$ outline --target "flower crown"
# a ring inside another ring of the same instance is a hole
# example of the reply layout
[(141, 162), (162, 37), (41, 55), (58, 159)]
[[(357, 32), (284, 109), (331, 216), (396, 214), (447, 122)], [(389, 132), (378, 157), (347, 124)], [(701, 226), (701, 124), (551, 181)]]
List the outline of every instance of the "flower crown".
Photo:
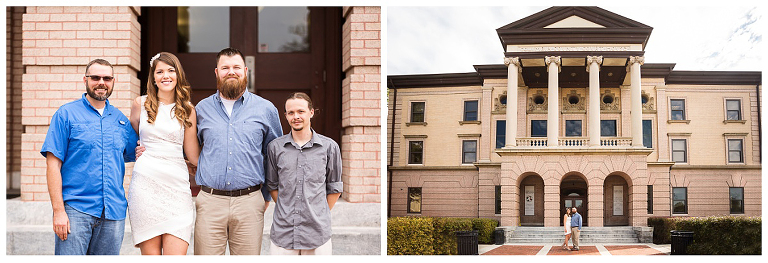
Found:
[(157, 54), (151, 58), (149, 64), (150, 62), (150, 67), (154, 66), (153, 65), (153, 62), (160, 57), (160, 53)]

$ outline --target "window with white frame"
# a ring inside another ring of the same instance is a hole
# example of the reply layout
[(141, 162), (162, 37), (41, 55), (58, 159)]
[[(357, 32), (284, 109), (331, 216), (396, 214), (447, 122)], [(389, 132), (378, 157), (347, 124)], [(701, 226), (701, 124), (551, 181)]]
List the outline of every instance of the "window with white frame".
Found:
[(411, 102), (411, 122), (414, 123), (421, 123), (425, 122), (425, 102)]
[(671, 142), (672, 161), (678, 163), (687, 163), (687, 139), (672, 139)]
[(423, 141), (410, 141), (409, 144), (409, 155), (408, 164), (423, 164)]
[(673, 187), (673, 204), (672, 202), (673, 208), (673, 214), (686, 214), (688, 213), (687, 198), (687, 187)]
[(742, 120), (741, 107), (741, 100), (737, 99), (726, 99), (726, 120)]
[(730, 213), (733, 214), (743, 214), (744, 212), (744, 188), (742, 187), (730, 187), (729, 189), (730, 209)]
[(729, 139), (727, 140), (728, 148), (728, 163), (744, 163), (743, 152), (743, 140), (741, 139)]
[(462, 164), (471, 164), (475, 162), (476, 161), (477, 151), (477, 140), (463, 140), (462, 143)]
[(472, 100), (468, 101), (464, 101), (464, 108), (463, 121), (477, 121), (478, 119), (478, 101), (476, 100)]
[(671, 111), (670, 118), (672, 120), (686, 120), (685, 105), (685, 100), (683, 99), (671, 99), (670, 102), (670, 107)]

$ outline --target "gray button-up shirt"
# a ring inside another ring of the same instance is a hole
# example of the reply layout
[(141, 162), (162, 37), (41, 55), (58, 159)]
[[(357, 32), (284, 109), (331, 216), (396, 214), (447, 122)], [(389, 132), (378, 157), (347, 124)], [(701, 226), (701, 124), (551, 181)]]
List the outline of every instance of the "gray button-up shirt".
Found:
[(342, 192), (342, 167), (340, 149), (337, 143), (331, 139), (313, 131), (311, 141), (300, 147), (293, 139), (290, 133), (274, 140), (268, 145), (268, 163), (266, 171), (266, 180), (269, 190), (279, 190), (270, 235), (271, 240), (275, 245), (287, 249), (314, 249), (326, 243), (331, 237), (331, 219), (330, 210), (327, 203), (327, 194), (338, 193)]

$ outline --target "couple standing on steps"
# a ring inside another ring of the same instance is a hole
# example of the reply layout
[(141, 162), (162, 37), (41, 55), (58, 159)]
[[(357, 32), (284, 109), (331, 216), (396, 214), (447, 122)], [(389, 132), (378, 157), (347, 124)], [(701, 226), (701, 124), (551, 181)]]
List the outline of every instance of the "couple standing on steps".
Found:
[[(566, 213), (563, 219), (564, 222), (565, 240), (562, 246), (563, 250), (570, 250), (579, 251), (579, 236), (582, 226), (582, 220), (581, 215), (577, 211), (577, 207), (571, 208), (566, 208)], [(571, 237), (573, 235), (573, 247), (571, 248), (568, 247), (568, 241)]]

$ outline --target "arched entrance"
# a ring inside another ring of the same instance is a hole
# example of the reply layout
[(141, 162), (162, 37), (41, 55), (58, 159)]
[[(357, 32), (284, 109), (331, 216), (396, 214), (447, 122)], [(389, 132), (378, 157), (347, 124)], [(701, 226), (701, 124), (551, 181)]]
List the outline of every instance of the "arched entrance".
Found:
[(561, 226), (563, 225), (562, 218), (566, 211), (566, 208), (576, 207), (578, 212), (582, 217), (582, 226), (586, 226), (588, 221), (587, 218), (588, 213), (587, 208), (587, 204), (588, 200), (587, 195), (587, 183), (582, 177), (576, 174), (569, 175), (566, 175), (561, 182), (560, 187), (560, 212), (559, 217)]
[(519, 188), (520, 204), (519, 208), (520, 226), (544, 226), (544, 181), (538, 174), (529, 174), (520, 181)]
[(604, 182), (604, 226), (629, 226), (629, 210), (630, 212), (629, 204), (630, 190), (627, 181), (620, 175), (615, 174), (607, 176)]

